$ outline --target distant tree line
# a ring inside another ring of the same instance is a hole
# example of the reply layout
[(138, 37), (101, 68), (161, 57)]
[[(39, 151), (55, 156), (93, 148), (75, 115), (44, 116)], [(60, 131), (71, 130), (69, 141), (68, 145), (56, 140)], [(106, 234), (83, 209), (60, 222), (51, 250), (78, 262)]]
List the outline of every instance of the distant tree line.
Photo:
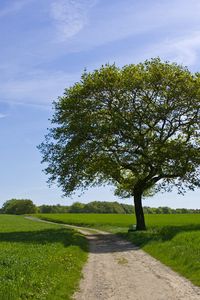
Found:
[[(39, 207), (38, 208), (40, 213), (94, 213), (127, 214), (133, 214), (134, 212), (134, 206), (132, 205), (122, 203), (114, 202), (98, 201), (94, 201), (86, 204), (79, 202), (75, 202), (70, 206), (62, 206), (58, 204), (56, 205), (43, 205)], [(147, 214), (173, 214), (200, 213), (200, 209), (191, 209), (181, 208), (173, 209), (169, 207), (160, 207), (156, 208), (145, 206), (144, 209), (144, 213)]]
[[(115, 202), (97, 201), (90, 202), (86, 204), (79, 202), (75, 202), (70, 206), (63, 206), (59, 204), (55, 205), (44, 205), (38, 206), (34, 205), (32, 201), (28, 199), (12, 199), (5, 202), (0, 210), (0, 213), (9, 214), (14, 214), (18, 215), (22, 214), (45, 213), (95, 213), (126, 214), (134, 214), (134, 209), (133, 205)], [(144, 206), (144, 214), (177, 214), (196, 213), (200, 213), (200, 209), (190, 209), (182, 208), (174, 209), (167, 207), (160, 207), (156, 208)]]
[(79, 202), (75, 202), (70, 206), (52, 205), (43, 205), (39, 207), (38, 208), (40, 213), (112, 213), (125, 214), (129, 214), (134, 213), (134, 207), (131, 205), (125, 204), (121, 204), (117, 202), (108, 202), (95, 201), (85, 204)]
[(130, 214), (134, 213), (134, 209), (133, 205), (124, 204), (116, 202), (96, 201), (95, 201), (85, 204), (78, 202), (73, 203), (69, 208), (69, 212), (74, 213), (108, 213), (113, 214), (111, 213), (124, 214)]
[(189, 214), (200, 213), (200, 209), (191, 209), (181, 208), (173, 209), (169, 207), (160, 207), (156, 208), (150, 207), (144, 207), (144, 213), (147, 214)]

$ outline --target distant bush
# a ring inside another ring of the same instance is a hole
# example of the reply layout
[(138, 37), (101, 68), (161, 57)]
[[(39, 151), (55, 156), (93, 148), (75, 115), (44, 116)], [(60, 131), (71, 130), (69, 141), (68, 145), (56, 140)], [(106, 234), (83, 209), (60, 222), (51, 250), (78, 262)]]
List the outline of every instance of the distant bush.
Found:
[(36, 206), (35, 206), (31, 200), (27, 199), (13, 199), (6, 201), (3, 205), (1, 212), (5, 214), (13, 214), (17, 215), (28, 214), (36, 213), (38, 211)]

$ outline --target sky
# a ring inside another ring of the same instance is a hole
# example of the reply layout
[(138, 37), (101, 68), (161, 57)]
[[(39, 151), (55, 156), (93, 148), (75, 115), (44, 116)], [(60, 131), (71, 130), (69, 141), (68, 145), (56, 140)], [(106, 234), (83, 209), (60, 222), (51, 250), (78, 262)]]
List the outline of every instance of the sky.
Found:
[[(162, 59), (176, 62), (188, 67), (193, 72), (200, 71), (200, 0), (139, 0), (39, 0), (0, 0), (0, 151), (0, 206), (7, 200), (14, 198), (29, 198), (37, 205), (46, 204), (56, 204), (69, 205), (75, 201), (86, 202), (97, 200), (108, 201), (117, 201), (132, 204), (132, 199), (123, 200), (115, 197), (111, 186), (90, 189), (81, 196), (79, 191), (71, 198), (62, 197), (62, 191), (55, 186), (49, 188), (46, 182), (48, 178), (42, 171), (41, 154), (36, 147), (43, 141), (53, 113), (52, 102), (62, 95), (65, 89), (80, 80), (81, 75), (85, 68), (90, 72), (106, 63), (114, 63), (121, 67), (126, 64), (137, 63), (158, 56)], [(193, 192), (188, 192), (183, 196), (179, 196), (176, 192), (163, 194), (159, 193), (153, 197), (144, 200), (144, 205), (156, 207), (161, 206), (196, 208), (200, 208), (200, 189)]]

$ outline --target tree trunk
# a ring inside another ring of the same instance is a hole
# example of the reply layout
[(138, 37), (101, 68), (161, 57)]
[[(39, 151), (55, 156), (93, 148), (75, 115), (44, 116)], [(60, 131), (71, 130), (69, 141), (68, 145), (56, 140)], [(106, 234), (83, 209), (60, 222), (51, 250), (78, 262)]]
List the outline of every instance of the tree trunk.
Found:
[(142, 205), (142, 193), (135, 193), (134, 196), (135, 213), (136, 217), (136, 230), (146, 230), (144, 215)]

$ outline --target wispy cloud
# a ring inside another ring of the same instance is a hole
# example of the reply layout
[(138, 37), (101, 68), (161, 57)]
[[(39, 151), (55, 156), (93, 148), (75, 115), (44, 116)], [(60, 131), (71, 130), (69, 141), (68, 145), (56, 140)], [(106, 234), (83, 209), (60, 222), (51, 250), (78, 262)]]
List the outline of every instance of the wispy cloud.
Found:
[(144, 34), (148, 34), (147, 39), (153, 33), (152, 38), (156, 35), (174, 37), (184, 34), (184, 31), (191, 30), (196, 30), (199, 28), (200, 10), (200, 4), (199, 0), (192, 0), (189, 2), (186, 0), (172, 0), (167, 2), (158, 0), (150, 0), (147, 2), (143, 0), (139, 2), (130, 0), (122, 1), (108, 1), (103, 5), (100, 0), (97, 6), (93, 9), (91, 14), (90, 8), (97, 2), (93, 0), (79, 0), (75, 1), (65, 0), (54, 0), (51, 6), (51, 14), (58, 30), (60, 40), (64, 41), (68, 40), (66, 52), (77, 52), (87, 50), (121, 40), (123, 44), (125, 39), (132, 38), (136, 38), (140, 35), (144, 35), (143, 44), (145, 38)]
[[(133, 52), (131, 48), (127, 52), (120, 55), (116, 55), (110, 56), (109, 61), (111, 63), (115, 63), (121, 66), (132, 63), (137, 63), (153, 57), (159, 57), (163, 60), (167, 60), (173, 62), (189, 67), (193, 71), (199, 71), (200, 65), (199, 67), (200, 51), (200, 31), (196, 31), (188, 33), (188, 32), (183, 35), (174, 37), (170, 39), (171, 38), (166, 38), (161, 35), (160, 39), (156, 42), (145, 45), (145, 52), (141, 46), (137, 51)], [(138, 50), (141, 49), (141, 51)]]
[(1, 9), (0, 10), (0, 18), (5, 17), (8, 15), (16, 13), (20, 11), (27, 5), (31, 2), (35, 0), (16, 0), (18, 1), (13, 1), (8, 5)]
[(72, 85), (75, 81), (79, 79), (79, 74), (70, 74), (63, 72), (47, 72), (38, 70), (27, 75), (27, 78), (15, 79), (11, 79), (0, 83), (0, 98), (7, 102), (12, 103), (30, 105), (41, 105), (51, 107), (52, 101), (57, 99), (57, 97), (63, 95), (64, 89)]
[(166, 42), (164, 51), (169, 53), (174, 61), (176, 61), (183, 64), (183, 63), (189, 66), (191, 66), (195, 64), (199, 56), (200, 46), (200, 31), (198, 31), (175, 40), (170, 41)]
[[(28, 10), (24, 21), (28, 20), (30, 14), (33, 19), (33, 27), (29, 33), (29, 20), (24, 35), (20, 26), (15, 28), (14, 32), (10, 31), (11, 35), (6, 36), (5, 42), (6, 46), (1, 55), (0, 62), (0, 99), (9, 102), (40, 105), (48, 106), (57, 96), (62, 95), (64, 88), (78, 80), (84, 66), (91, 70), (99, 67), (102, 63), (114, 61), (118, 64), (134, 63), (155, 56), (179, 62), (190, 66), (196, 63), (200, 55), (200, 33), (199, 29), (200, 11), (200, 0), (194, 0), (172, 0), (167, 2), (158, 0), (140, 1), (127, 0), (123, 1), (74, 0), (44, 0), (40, 2), (35, 0), (11, 0), (9, 5), (0, 11), (0, 17), (19, 11), (24, 8), (27, 3), (34, 2), (33, 11)], [(64, 43), (55, 43), (55, 28), (57, 38)], [(13, 41), (17, 36), (17, 43), (13, 48)], [(12, 26), (12, 16), (9, 16)], [(71, 56), (72, 52), (78, 52)], [(45, 70), (40, 72), (39, 68)], [(49, 10), (51, 15), (49, 20)], [(6, 45), (9, 40), (9, 46)], [(2, 41), (4, 37), (2, 33)]]
[(81, 31), (88, 21), (87, 15), (91, 7), (93, 7), (97, 1), (95, 0), (54, 0), (51, 5), (51, 16), (53, 19), (56, 25), (58, 32), (59, 36), (59, 40), (64, 41), (69, 38), (75, 35), (80, 31)]
[(4, 118), (8, 115), (2, 113), (0, 113), (0, 119)]
[(200, 50), (200, 31), (193, 31), (195, 32), (187, 33), (185, 34), (172, 39), (165, 39), (158, 43), (153, 47), (150, 49), (148, 49), (151, 56), (161, 56), (162, 58), (177, 62), (178, 63), (188, 66), (192, 66), (196, 63), (199, 58)]

